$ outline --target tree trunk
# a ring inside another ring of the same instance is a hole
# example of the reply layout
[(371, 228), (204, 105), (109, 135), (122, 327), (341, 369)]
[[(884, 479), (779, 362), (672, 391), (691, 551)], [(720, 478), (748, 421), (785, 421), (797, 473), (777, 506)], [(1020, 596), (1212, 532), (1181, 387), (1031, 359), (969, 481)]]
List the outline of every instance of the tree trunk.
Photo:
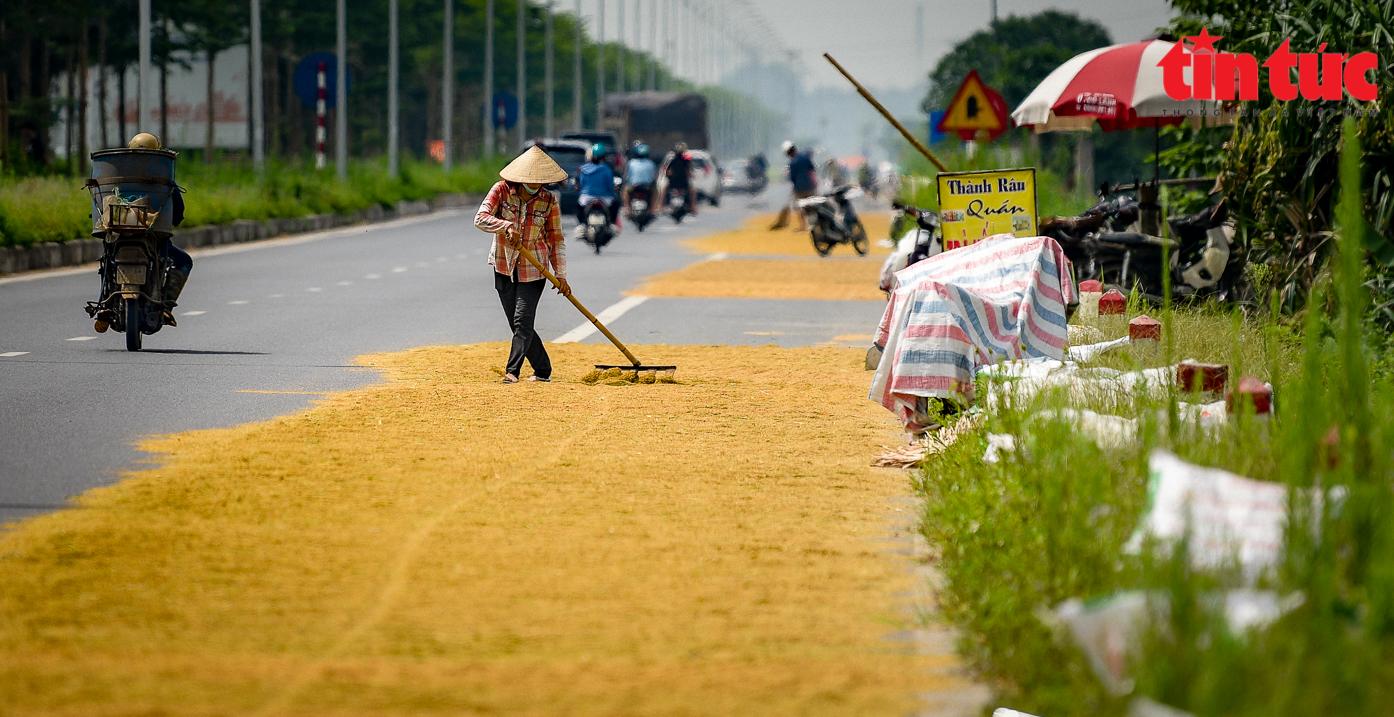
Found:
[(99, 133), (98, 137), (102, 148), (113, 146), (109, 143), (108, 126), (107, 77), (108, 73), (106, 45), (107, 35), (107, 19), (105, 13), (99, 16), (98, 29), (98, 49), (97, 112), (99, 118)]
[(160, 73), (159, 86), (159, 106), (160, 110), (159, 133), (160, 139), (164, 146), (168, 146), (169, 140), (167, 102), (168, 98), (167, 89), (168, 56), (161, 58), (159, 66)]
[(217, 52), (211, 49), (205, 52), (206, 58), (206, 131), (205, 136), (204, 159), (205, 164), (210, 164), (213, 158), (215, 133), (215, 85), (214, 72), (216, 64)]
[(128, 136), (127, 132), (126, 115), (127, 110), (126, 75), (129, 64), (123, 64), (118, 68), (117, 89), (118, 96), (117, 101), (118, 107), (117, 116), (118, 144), (123, 144)]
[(76, 51), (70, 49), (67, 55), (67, 66), (65, 74), (65, 94), (63, 100), (63, 113), (65, 129), (65, 163), (69, 174), (73, 169), (74, 141), (74, 105), (76, 77)]
[(81, 22), (78, 56), (78, 78), (79, 92), (77, 100), (78, 120), (76, 131), (78, 151), (75, 165), (80, 173), (86, 175), (86, 165), (88, 153), (87, 132), (88, 86), (88, 74), (89, 32), (88, 19), (84, 13)]

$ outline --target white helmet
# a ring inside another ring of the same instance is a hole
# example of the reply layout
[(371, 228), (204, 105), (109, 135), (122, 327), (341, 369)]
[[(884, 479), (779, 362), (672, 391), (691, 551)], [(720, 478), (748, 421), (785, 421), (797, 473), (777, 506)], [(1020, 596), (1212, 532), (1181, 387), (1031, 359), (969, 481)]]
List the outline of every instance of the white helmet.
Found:
[(785, 139), (781, 146), (781, 153), (786, 154), (795, 149), (795, 146), (793, 142)]

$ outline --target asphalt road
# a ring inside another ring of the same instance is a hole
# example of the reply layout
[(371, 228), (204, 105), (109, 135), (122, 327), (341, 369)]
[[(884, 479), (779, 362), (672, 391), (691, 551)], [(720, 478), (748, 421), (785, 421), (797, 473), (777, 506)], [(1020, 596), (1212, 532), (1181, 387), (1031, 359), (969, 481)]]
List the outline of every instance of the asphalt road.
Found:
[[(196, 266), (176, 312), (180, 325), (144, 338), (146, 351), (127, 353), (121, 335), (96, 335), (82, 308), (98, 287), (94, 266), (0, 280), (0, 523), (63, 507), (67, 499), (89, 488), (114, 481), (121, 470), (138, 466), (142, 456), (133, 446), (144, 436), (260, 420), (302, 408), (319, 392), (342, 390), (375, 380), (375, 372), (352, 365), (354, 356), (424, 345), (504, 340), (509, 335), (486, 262), (490, 238), (474, 229), (470, 212), (454, 211), (323, 233), (194, 252)], [(763, 200), (729, 196), (723, 206), (677, 227), (664, 218), (642, 234), (629, 230), (597, 256), (577, 241), (569, 247), (570, 280), (578, 298), (596, 313), (621, 314), (608, 324), (623, 339), (637, 343), (815, 344), (843, 334), (872, 332), (881, 310), (876, 302), (758, 301), (715, 299), (626, 299), (622, 293), (646, 277), (703, 259), (681, 247), (678, 240), (735, 227), (757, 211), (769, 211)], [(563, 300), (549, 291), (539, 312), (538, 330), (546, 339), (577, 338), (589, 324)], [(584, 341), (605, 342), (593, 332)]]

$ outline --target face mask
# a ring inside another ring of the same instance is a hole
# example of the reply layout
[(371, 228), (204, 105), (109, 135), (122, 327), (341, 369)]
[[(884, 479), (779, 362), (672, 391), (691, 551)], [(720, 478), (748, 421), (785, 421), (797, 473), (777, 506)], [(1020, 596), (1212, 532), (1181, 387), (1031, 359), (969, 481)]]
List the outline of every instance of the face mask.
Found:
[(521, 186), (525, 192), (530, 195), (535, 194), (539, 190), (541, 185), (527, 184), (526, 183)]

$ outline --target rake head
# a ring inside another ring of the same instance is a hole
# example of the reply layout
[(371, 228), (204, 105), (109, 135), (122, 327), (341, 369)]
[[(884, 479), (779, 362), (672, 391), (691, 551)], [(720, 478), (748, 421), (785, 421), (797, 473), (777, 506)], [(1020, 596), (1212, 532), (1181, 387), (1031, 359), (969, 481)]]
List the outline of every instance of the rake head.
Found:
[(677, 367), (673, 365), (613, 364), (596, 364), (594, 370), (582, 380), (590, 384), (601, 383), (612, 384), (635, 383), (647, 384), (652, 383), (675, 383), (674, 375)]

